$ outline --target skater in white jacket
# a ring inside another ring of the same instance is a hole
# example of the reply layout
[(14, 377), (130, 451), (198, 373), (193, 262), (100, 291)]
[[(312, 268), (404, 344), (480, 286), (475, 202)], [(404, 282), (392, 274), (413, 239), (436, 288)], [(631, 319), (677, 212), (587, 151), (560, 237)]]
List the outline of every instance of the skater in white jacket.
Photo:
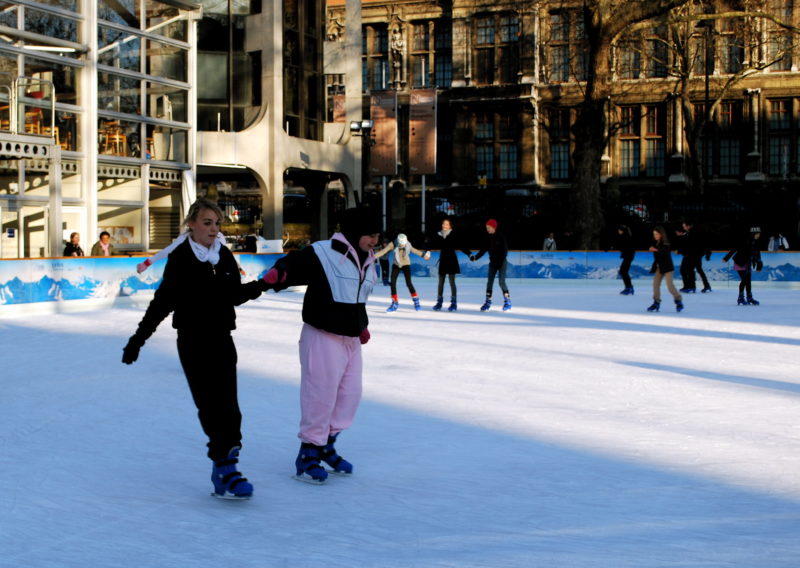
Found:
[(399, 306), (397, 287), (397, 281), (400, 271), (404, 274), (406, 284), (411, 296), (415, 310), (419, 311), (421, 309), (419, 297), (412, 282), (410, 268), (411, 262), (410, 253), (416, 254), (425, 260), (430, 260), (430, 252), (414, 248), (408, 240), (406, 234), (400, 233), (395, 241), (391, 242), (375, 254), (376, 258), (379, 258), (394, 250), (391, 273), (390, 288), (392, 300), (391, 305), (387, 308), (386, 312), (393, 312), (397, 310)]

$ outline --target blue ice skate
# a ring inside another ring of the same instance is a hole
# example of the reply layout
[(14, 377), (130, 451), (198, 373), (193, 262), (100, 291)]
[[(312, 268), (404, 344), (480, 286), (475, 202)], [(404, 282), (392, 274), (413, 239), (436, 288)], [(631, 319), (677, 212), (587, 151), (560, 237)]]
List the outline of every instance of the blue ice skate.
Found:
[(510, 296), (506, 296), (504, 299), (504, 303), (502, 309), (504, 311), (508, 311), (512, 308), (512, 304), (510, 298)]
[(323, 450), (323, 447), (303, 442), (301, 446), (296, 461), (296, 472), (295, 479), (313, 484), (319, 485), (325, 482), (328, 476), (327, 471), (321, 466), (320, 462)]
[(352, 464), (340, 456), (335, 449), (334, 445), (338, 436), (338, 432), (337, 435), (329, 436), (327, 445), (322, 450), (320, 457), (327, 465), (331, 467), (334, 473), (342, 475), (348, 475), (352, 474), (353, 470)]
[(214, 492), (212, 496), (223, 499), (249, 499), (252, 495), (254, 490), (253, 486), (237, 469), (238, 457), (241, 446), (236, 446), (230, 450), (227, 457), (214, 462), (211, 478), (214, 485)]

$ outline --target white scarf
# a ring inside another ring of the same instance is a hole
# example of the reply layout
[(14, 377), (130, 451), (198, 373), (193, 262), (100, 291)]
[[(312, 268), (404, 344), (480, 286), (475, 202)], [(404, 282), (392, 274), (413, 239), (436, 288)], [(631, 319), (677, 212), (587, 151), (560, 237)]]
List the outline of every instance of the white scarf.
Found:
[(190, 236), (188, 240), (197, 259), (201, 262), (208, 262), (215, 266), (219, 261), (219, 253), (221, 245), (220, 240), (216, 239), (214, 241), (210, 247), (206, 247), (198, 243)]
[(452, 231), (452, 229), (447, 229), (449, 230), (443, 230), (438, 233), (442, 238), (446, 239)]

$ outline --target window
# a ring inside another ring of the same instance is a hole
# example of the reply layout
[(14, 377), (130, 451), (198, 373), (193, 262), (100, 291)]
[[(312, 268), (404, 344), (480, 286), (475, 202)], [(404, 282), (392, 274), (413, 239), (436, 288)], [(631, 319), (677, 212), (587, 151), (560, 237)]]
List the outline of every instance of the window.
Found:
[[(247, 28), (245, 24), (246, 18), (256, 6), (247, 0), (226, 0), (213, 3), (204, 2), (203, 17), (197, 27), (197, 76), (203, 79), (197, 82), (197, 121), (199, 130), (241, 131), (251, 125), (258, 115), (258, 109), (261, 105), (261, 59), (260, 52), (249, 52), (245, 50)], [(300, 68), (301, 49), (307, 49), (295, 24), (284, 28), (284, 41), (287, 47), (284, 60), (285, 80), (291, 81), (290, 98), (284, 101), (294, 123), (300, 113), (298, 90), (303, 73)], [(289, 20), (297, 19), (297, 2), (288, 5)]]
[(640, 156), (641, 150), (640, 131), (641, 127), (640, 114), (640, 110), (638, 106), (627, 106), (620, 108), (620, 117), (621, 121), (620, 134), (620, 175), (623, 177), (638, 177), (640, 173)]
[(434, 80), (435, 86), (442, 88), (450, 87), (452, 82), (452, 30), (450, 22), (441, 20), (434, 21)]
[(792, 169), (791, 159), (793, 155), (792, 148), (792, 140), (796, 138), (796, 133), (792, 132), (792, 117), (793, 100), (787, 99), (774, 99), (769, 101), (768, 140), (768, 174), (786, 176)]
[(664, 31), (660, 29), (646, 40), (646, 76), (652, 78), (663, 78), (667, 76), (668, 50)]
[(618, 73), (620, 78), (625, 79), (639, 79), (641, 72), (641, 52), (639, 47), (639, 43), (635, 37), (631, 39), (620, 43), (617, 49), (618, 59)]
[(552, 109), (549, 114), (549, 122), (547, 127), (550, 143), (550, 164), (549, 173), (551, 180), (563, 180), (568, 179), (570, 175), (569, 160), (569, 151), (570, 145), (569, 141), (570, 131), (570, 109)]
[(723, 102), (720, 106), (718, 129), (719, 135), (719, 176), (736, 176), (740, 175), (741, 157), (741, 147), (740, 134), (742, 130), (742, 117), (741, 104), (737, 102)]
[(646, 107), (645, 122), (646, 127), (645, 138), (645, 175), (648, 177), (663, 177), (665, 173), (666, 144), (665, 140), (666, 128), (665, 114), (660, 106), (655, 105)]
[(476, 18), (475, 29), (475, 37), (473, 57), (473, 80), (476, 85), (490, 85), (496, 82), (503, 83), (516, 83), (519, 69), (519, 22), (516, 15), (493, 14)]
[(515, 116), (508, 114), (484, 114), (475, 117), (474, 135), (476, 154), (476, 177), (484, 176), (488, 179), (512, 180), (519, 176), (518, 135), (518, 120)]
[(363, 88), (371, 90), (382, 90), (388, 88), (390, 78), (388, 44), (388, 25), (369, 25), (364, 27), (362, 45), (362, 62)]
[(411, 82), (413, 87), (426, 87), (430, 86), (430, 44), (429, 21), (419, 23), (414, 23), (412, 27), (412, 51), (411, 55), (412, 65), (412, 78)]

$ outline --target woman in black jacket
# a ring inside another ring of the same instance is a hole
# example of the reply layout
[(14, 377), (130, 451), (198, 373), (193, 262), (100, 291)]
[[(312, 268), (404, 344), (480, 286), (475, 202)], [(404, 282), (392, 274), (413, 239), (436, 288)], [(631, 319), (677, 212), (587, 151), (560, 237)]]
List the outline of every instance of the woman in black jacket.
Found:
[(444, 284), (446, 276), (449, 280), (451, 293), (451, 302), (448, 311), (457, 311), (457, 290), (455, 280), (455, 275), (460, 273), (460, 266), (456, 252), (460, 250), (469, 257), (471, 255), (471, 251), (462, 246), (457, 233), (452, 228), (452, 223), (448, 217), (442, 220), (442, 230), (437, 233), (432, 248), (440, 250), (438, 276), (438, 285), (437, 302), (432, 309), (438, 311), (442, 309)]
[(80, 236), (78, 232), (72, 232), (70, 235), (70, 241), (66, 245), (63, 252), (63, 256), (84, 256), (84, 252), (80, 246)]
[(647, 311), (659, 311), (661, 301), (660, 298), (660, 286), (662, 279), (666, 281), (666, 285), (668, 290), (674, 299), (677, 312), (682, 311), (684, 307), (681, 295), (675, 287), (673, 280), (674, 267), (669, 240), (663, 227), (658, 226), (653, 229), (654, 244), (648, 249), (653, 253), (654, 261), (651, 271), (654, 275), (653, 284), (653, 304), (647, 308)]
[[(751, 227), (749, 236), (742, 239), (739, 245), (730, 251), (722, 258), (725, 263), (732, 257), (734, 262), (734, 268), (740, 278), (739, 293), (737, 305), (758, 305), (761, 303), (753, 298), (751, 286), (753, 268), (760, 272), (763, 266), (760, 253), (757, 242), (760, 237), (760, 227)], [(747, 299), (745, 301), (745, 291), (747, 295)]]
[(136, 361), (140, 349), (164, 318), (173, 312), (172, 325), (177, 331), (177, 349), (198, 413), (200, 423), (209, 440), (207, 456), (213, 461), (212, 480), (216, 498), (246, 499), (252, 496), (253, 486), (236, 469), (241, 445), (241, 414), (238, 402), (236, 369), (237, 354), (231, 333), (235, 328), (235, 306), (257, 297), (268, 287), (263, 280), (242, 284), (238, 265), (232, 254), (217, 238), (223, 214), (216, 203), (200, 198), (191, 206), (185, 222), (189, 230), (189, 237), (169, 254), (162, 281), (136, 331), (124, 349), (122, 362), (128, 365)]

